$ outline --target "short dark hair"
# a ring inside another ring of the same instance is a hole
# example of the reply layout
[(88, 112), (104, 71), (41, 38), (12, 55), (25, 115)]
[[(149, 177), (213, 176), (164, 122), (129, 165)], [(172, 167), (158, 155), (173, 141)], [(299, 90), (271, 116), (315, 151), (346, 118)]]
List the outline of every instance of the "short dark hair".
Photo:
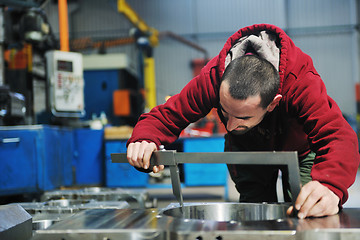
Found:
[(273, 65), (268, 61), (255, 55), (246, 55), (232, 60), (226, 68), (221, 80), (222, 81), (227, 81), (229, 85), (229, 91), (231, 96), (235, 99), (244, 100), (251, 96), (255, 96), (259, 94), (261, 98), (261, 107), (265, 108), (272, 102), (278, 91), (280, 83), (279, 73)]

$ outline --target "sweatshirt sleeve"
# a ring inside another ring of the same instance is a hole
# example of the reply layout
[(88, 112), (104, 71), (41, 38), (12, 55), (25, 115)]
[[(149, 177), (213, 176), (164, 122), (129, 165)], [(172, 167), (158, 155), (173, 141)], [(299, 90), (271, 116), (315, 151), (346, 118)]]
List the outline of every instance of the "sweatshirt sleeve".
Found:
[(155, 107), (148, 113), (142, 114), (139, 119), (127, 144), (134, 142), (146, 140), (150, 142), (154, 142), (157, 146), (162, 145), (166, 145), (175, 141), (178, 137), (183, 129), (187, 127), (190, 123), (194, 122), (207, 115), (211, 109), (215, 106), (218, 98), (218, 83), (216, 71), (214, 65), (215, 59), (213, 59), (204, 67), (199, 75), (193, 79), (184, 87), (180, 93), (173, 96), (165, 103)]
[(303, 124), (304, 128), (304, 132), (308, 135), (308, 140), (311, 150), (316, 153), (315, 161), (311, 173), (312, 179), (320, 182), (334, 192), (340, 199), (340, 206), (348, 199), (347, 189), (354, 183), (359, 163), (359, 152), (357, 135), (344, 118), (341, 111), (335, 101), (328, 96), (326, 90), (325, 86), (319, 75), (314, 71), (309, 71), (296, 77), (287, 96), (289, 111), (296, 115)]

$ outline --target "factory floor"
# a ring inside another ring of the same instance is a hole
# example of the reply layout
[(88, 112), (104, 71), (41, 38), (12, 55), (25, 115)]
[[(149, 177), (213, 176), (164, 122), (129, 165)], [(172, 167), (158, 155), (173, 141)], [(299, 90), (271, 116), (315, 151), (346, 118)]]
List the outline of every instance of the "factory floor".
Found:
[[(185, 203), (196, 202), (237, 202), (239, 197), (239, 193), (237, 192), (233, 183), (229, 177), (227, 187), (221, 186), (214, 186), (192, 187), (182, 187), (183, 198)], [(157, 203), (157, 208), (163, 208), (167, 206), (172, 203), (176, 203), (177, 202), (175, 198), (172, 193), (172, 188), (149, 188), (146, 189), (149, 194), (151, 198), (155, 198)], [(344, 205), (345, 208), (360, 208), (360, 170), (359, 170), (354, 184), (349, 188), (349, 199)], [(282, 201), (282, 196), (278, 195), (279, 200)], [(277, 186), (281, 188), (281, 184)]]

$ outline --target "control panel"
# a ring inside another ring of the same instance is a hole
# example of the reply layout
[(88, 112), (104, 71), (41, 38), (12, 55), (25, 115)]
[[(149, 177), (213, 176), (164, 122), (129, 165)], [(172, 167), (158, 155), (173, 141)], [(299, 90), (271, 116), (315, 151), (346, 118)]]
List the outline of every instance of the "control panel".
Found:
[(50, 51), (45, 54), (47, 65), (47, 78), (49, 85), (49, 103), (53, 115), (59, 117), (80, 117), (84, 115), (84, 89), (83, 66), (83, 61), (82, 54), (73, 52), (56, 51)]

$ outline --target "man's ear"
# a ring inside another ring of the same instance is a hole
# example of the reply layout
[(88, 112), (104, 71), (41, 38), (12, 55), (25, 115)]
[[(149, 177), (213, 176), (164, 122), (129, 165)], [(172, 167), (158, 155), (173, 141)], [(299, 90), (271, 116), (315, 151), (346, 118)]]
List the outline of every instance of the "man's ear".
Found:
[(279, 103), (282, 97), (282, 95), (278, 94), (274, 97), (274, 98), (272, 102), (268, 105), (267, 110), (268, 112), (272, 112)]

